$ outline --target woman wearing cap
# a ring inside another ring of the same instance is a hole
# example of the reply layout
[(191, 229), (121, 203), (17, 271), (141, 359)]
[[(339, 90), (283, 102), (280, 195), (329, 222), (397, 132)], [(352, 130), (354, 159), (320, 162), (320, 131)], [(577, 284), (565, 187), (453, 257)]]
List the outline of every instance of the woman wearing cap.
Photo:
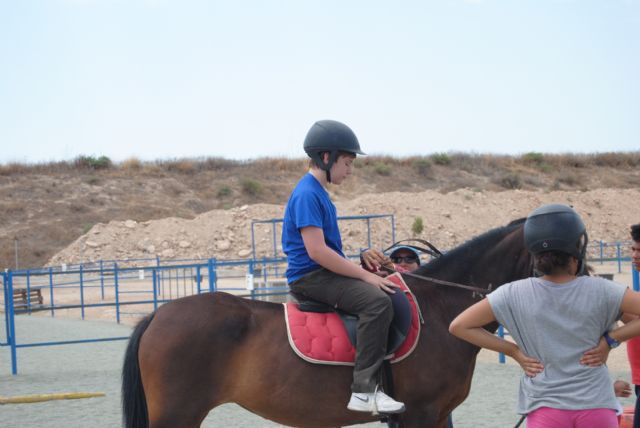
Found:
[(388, 257), (383, 253), (376, 249), (367, 249), (360, 254), (361, 263), (365, 269), (386, 277), (387, 271), (380, 269), (386, 267), (401, 272), (410, 272), (416, 270), (420, 265), (420, 257), (418, 251), (411, 247), (405, 246), (396, 246)]
[(326, 189), (329, 183), (339, 185), (351, 174), (356, 154), (363, 154), (356, 136), (350, 128), (340, 122), (325, 120), (315, 123), (308, 132), (304, 144), (305, 151), (311, 159), (309, 172), (297, 183), (286, 205), (283, 224), (282, 247), (287, 256), (288, 265), (286, 275), (291, 291), (359, 316), (356, 336), (356, 357), (351, 388), (352, 394), (347, 406), (350, 410), (367, 412), (398, 413), (404, 411), (404, 404), (394, 400), (379, 389), (379, 372), (384, 359), (389, 327), (393, 317), (392, 303), (387, 293), (392, 293), (397, 286), (389, 280), (367, 271), (347, 259), (342, 250), (342, 243), (337, 221), (336, 209)]
[[(625, 286), (597, 277), (579, 276), (584, 267), (587, 238), (585, 227), (579, 215), (569, 205), (551, 204), (537, 208), (528, 216), (524, 226), (525, 245), (534, 257), (534, 269), (543, 276), (528, 278), (503, 285), (484, 299), (462, 312), (450, 325), (450, 333), (477, 346), (506, 354), (518, 362), (524, 371), (520, 383), (517, 409), (519, 414), (527, 414), (527, 428), (617, 428), (616, 410), (617, 406), (611, 379), (599, 353), (593, 352), (593, 348), (609, 350), (622, 342), (640, 334), (640, 319), (608, 332), (622, 312), (640, 314), (640, 294), (629, 290)], [(496, 321), (504, 325), (509, 331), (515, 342), (506, 341), (488, 332), (482, 327)]]

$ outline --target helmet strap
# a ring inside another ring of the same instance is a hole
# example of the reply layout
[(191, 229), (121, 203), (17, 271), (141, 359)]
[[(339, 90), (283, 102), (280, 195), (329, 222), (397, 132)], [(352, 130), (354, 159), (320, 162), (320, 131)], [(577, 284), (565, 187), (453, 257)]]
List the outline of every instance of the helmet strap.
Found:
[(325, 165), (323, 155), (319, 153), (319, 158), (320, 162), (318, 166), (326, 172), (326, 178), (328, 183), (331, 183), (331, 174), (330, 172), (331, 168), (337, 159), (339, 151), (335, 150), (330, 151), (328, 162)]

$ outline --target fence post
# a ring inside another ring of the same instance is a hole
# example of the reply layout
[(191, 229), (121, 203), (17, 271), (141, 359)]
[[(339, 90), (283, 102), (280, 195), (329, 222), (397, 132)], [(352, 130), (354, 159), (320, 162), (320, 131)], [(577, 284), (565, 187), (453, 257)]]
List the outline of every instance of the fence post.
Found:
[(395, 217), (392, 213), (391, 217), (392, 233), (392, 243), (394, 243), (396, 242), (395, 237)]
[(12, 374), (17, 376), (17, 359), (15, 329), (15, 317), (13, 295), (13, 275), (12, 271), (9, 271), (7, 277), (7, 299), (8, 305), (7, 309), (8, 317), (8, 344), (10, 345), (11, 353)]
[[(5, 324), (5, 332), (8, 340), (9, 334), (9, 320), (8, 307), (9, 303), (8, 294), (8, 277), (7, 270), (4, 271), (6, 272), (2, 272), (3, 291), (4, 301), (3, 299), (4, 304)], [(8, 346), (8, 341), (7, 344)]]
[[(498, 336), (504, 339), (505, 334), (504, 333), (504, 327), (501, 325), (499, 325), (498, 332)], [(506, 360), (505, 355), (504, 353), (499, 353), (499, 363), (501, 364), (505, 364)]]
[(118, 266), (117, 262), (114, 262), (114, 282), (115, 292), (116, 314), (116, 318), (118, 325), (120, 322), (120, 316), (119, 295), (119, 289), (118, 270)]
[(621, 259), (621, 243), (619, 242), (618, 241), (616, 245), (617, 247), (617, 253), (618, 269), (618, 273), (620, 273), (622, 272)]
[[(272, 225), (273, 229), (273, 236), (274, 248), (273, 257), (275, 260), (278, 256), (277, 245), (277, 236), (276, 231), (277, 227), (276, 225), (276, 221), (273, 221)], [(275, 277), (279, 276), (278, 268), (278, 264), (275, 264), (274, 273)], [(266, 270), (267, 267), (265, 263), (262, 268)], [(267, 257), (265, 255), (264, 259), (266, 260)], [(266, 282), (266, 277), (265, 280)]]
[[(251, 299), (255, 300), (254, 274), (254, 260), (249, 260), (248, 265), (248, 272), (246, 276), (246, 287), (249, 291), (250, 289)], [(265, 284), (266, 287), (266, 281), (264, 284)]]
[(153, 289), (153, 293), (154, 311), (156, 311), (158, 307), (158, 302), (157, 295), (158, 297), (157, 288), (157, 273), (156, 269), (152, 269), (152, 275)]
[(51, 316), (54, 317), (54, 305), (53, 278), (53, 268), (49, 266), (49, 286), (50, 302), (50, 306)]
[(216, 270), (215, 272), (216, 266), (216, 262), (215, 258), (211, 258), (208, 260), (209, 288), (209, 292), (213, 293), (215, 291), (216, 285), (215, 287), (216, 279)]
[(84, 297), (84, 282), (83, 284), (84, 277), (83, 270), (83, 266), (81, 263), (79, 271), (80, 294), (81, 315), (81, 319), (84, 320), (85, 318)]
[(202, 266), (198, 265), (196, 267), (196, 275), (197, 289), (197, 293), (200, 294), (201, 292), (201, 282), (202, 280), (200, 268)]
[(30, 283), (30, 271), (31, 270), (27, 269), (26, 274), (26, 279), (27, 307), (29, 315), (31, 314), (31, 302)]
[(603, 256), (603, 241), (601, 240), (599, 241), (600, 253), (600, 264), (602, 264), (604, 263)]
[(103, 261), (101, 258), (100, 263), (100, 274), (101, 292), (101, 300), (104, 300), (104, 276), (103, 265)]

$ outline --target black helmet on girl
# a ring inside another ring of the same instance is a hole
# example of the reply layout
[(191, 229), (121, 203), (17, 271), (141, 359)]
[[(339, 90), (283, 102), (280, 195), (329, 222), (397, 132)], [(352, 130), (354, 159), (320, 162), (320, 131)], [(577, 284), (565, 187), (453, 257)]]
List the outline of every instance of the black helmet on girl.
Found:
[[(355, 155), (365, 155), (361, 150), (357, 137), (354, 132), (347, 126), (340, 122), (332, 120), (321, 120), (314, 123), (307, 134), (304, 143), (304, 149), (307, 154), (320, 169), (327, 171), (328, 182), (330, 180), (329, 171), (336, 160), (338, 156), (339, 152), (346, 152)], [(323, 152), (329, 152), (329, 161), (325, 164), (322, 158)]]
[(524, 225), (524, 237), (526, 248), (534, 255), (548, 251), (559, 251), (570, 255), (581, 261), (585, 256), (588, 239), (585, 226), (578, 213), (568, 205), (558, 204), (547, 204), (536, 209), (529, 214)]

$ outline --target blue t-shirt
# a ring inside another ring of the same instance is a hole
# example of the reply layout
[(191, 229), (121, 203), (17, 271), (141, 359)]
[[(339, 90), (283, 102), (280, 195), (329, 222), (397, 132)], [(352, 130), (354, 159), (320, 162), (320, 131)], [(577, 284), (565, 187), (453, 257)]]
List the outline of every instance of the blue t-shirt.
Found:
[(288, 266), (286, 273), (288, 283), (292, 283), (304, 275), (321, 267), (309, 257), (302, 238), (301, 229), (310, 226), (321, 228), (323, 232), (326, 245), (343, 257), (341, 236), (338, 227), (336, 209), (327, 192), (314, 176), (308, 172), (296, 185), (286, 205), (283, 224), (282, 239), (282, 248), (287, 257)]

